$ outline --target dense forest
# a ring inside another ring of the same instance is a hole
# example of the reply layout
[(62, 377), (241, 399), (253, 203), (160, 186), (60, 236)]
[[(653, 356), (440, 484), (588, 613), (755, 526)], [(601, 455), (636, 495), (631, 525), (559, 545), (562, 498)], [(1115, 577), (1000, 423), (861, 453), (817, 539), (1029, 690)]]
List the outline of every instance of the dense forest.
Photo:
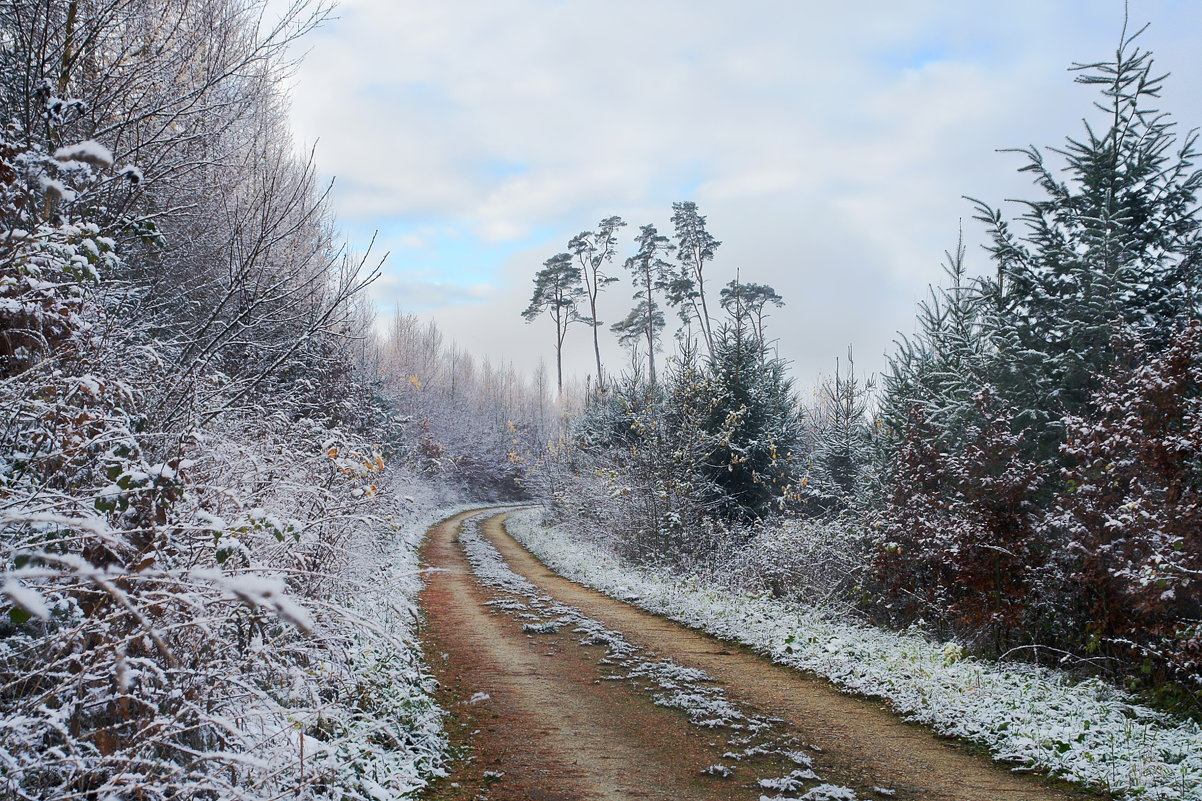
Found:
[[(499, 421), (533, 397), (513, 374), (440, 347), (436, 333), (402, 317), (378, 336), (364, 294), (377, 265), (340, 244), (312, 160), (297, 152), (288, 131), (284, 90), (292, 45), (327, 13), (298, 3), (270, 26), (260, 5), (239, 0), (19, 0), (0, 6), (0, 446), (0, 546), (7, 606), (0, 642), (0, 795), (15, 798), (264, 798), (305, 786), (320, 797), (369, 798), (375, 782), (402, 789), (435, 768), (435, 754), (421, 752), (423, 727), (437, 726), (403, 628), (380, 622), (395, 602), (377, 587), (395, 529), (419, 507), (466, 492), (485, 498), (514, 485), (508, 460), (516, 434)], [(452, 417), (473, 422), (454, 432), (455, 454), (433, 439)], [(446, 387), (431, 367), (446, 362)]]
[[(0, 543), (5, 618), (0, 630), (0, 795), (16, 798), (387, 798), (411, 795), (441, 771), (446, 748), (415, 639), (413, 522), (462, 502), (539, 502), (550, 520), (634, 563), (663, 566), (893, 628), (956, 640), (977, 654), (1058, 665), (1148, 693), (1161, 707), (1196, 716), (1202, 708), (1202, 461), (1202, 223), (1194, 137), (1155, 108), (1163, 79), (1131, 36), (1109, 61), (1079, 66), (1077, 80), (1099, 91), (1090, 126), (1054, 149), (1018, 151), (1037, 191), (1015, 218), (984, 201), (974, 207), (990, 238), (988, 270), (976, 275), (963, 245), (947, 253), (946, 280), (918, 310), (918, 334), (898, 342), (884, 375), (864, 379), (849, 354), (805, 404), (773, 344), (771, 315), (787, 301), (748, 272), (717, 288), (707, 271), (721, 250), (696, 202), (675, 203), (666, 233), (609, 216), (543, 263), (525, 319), (554, 330), (556, 369), (529, 376), (469, 354), (417, 316), (377, 317), (366, 294), (382, 262), (342, 241), (312, 157), (297, 149), (288, 128), (286, 87), (298, 41), (330, 12), (298, 1), (278, 21), (251, 0), (13, 0), (0, 5)], [(562, 343), (585, 329), (593, 342), (594, 374), (583, 391), (563, 379)], [(596, 298), (619, 281), (619, 261), (634, 297), (630, 313), (605, 332)], [(613, 334), (631, 351), (628, 367), (605, 370), (598, 339)]]
[[(883, 376), (863, 379), (848, 356), (804, 409), (765, 328), (767, 312), (784, 302), (770, 286), (733, 281), (707, 302), (704, 269), (720, 246), (693, 202), (674, 203), (671, 237), (643, 225), (624, 264), (633, 278), (636, 306), (613, 330), (633, 350), (634, 369), (607, 380), (598, 357), (595, 386), (566, 446), (538, 466), (539, 491), (555, 499), (559, 517), (603, 538), (628, 557), (724, 574), (733, 585), (835, 604), (880, 624), (957, 638), (981, 653), (1069, 666), (1152, 691), (1167, 705), (1197, 713), (1201, 699), (1202, 636), (1199, 443), (1202, 247), (1195, 132), (1179, 132), (1170, 116), (1156, 108), (1163, 80), (1149, 55), (1129, 36), (1109, 61), (1076, 66), (1076, 80), (1099, 90), (1091, 123), (1057, 148), (1016, 150), (1037, 191), (1014, 218), (986, 202), (972, 201), (989, 238), (987, 272), (972, 275), (963, 243), (947, 253), (945, 280), (918, 309), (917, 333), (898, 342)], [(557, 348), (569, 323), (579, 321), (596, 336), (595, 293), (615, 277), (605, 273), (622, 220), (610, 218), (574, 239), (538, 273), (528, 316), (556, 314)], [(654, 357), (670, 310), (681, 317), (674, 352), (658, 369)]]

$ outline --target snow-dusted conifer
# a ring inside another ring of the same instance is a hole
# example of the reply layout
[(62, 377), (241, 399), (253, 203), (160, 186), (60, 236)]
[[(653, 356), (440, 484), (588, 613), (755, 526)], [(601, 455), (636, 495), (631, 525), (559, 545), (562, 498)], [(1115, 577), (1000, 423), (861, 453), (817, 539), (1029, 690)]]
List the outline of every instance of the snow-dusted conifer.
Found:
[[(722, 325), (714, 335), (714, 353), (706, 360), (704, 392), (701, 398), (690, 398), (695, 392), (686, 393), (682, 402), (669, 407), (669, 426), (674, 414), (682, 420), (692, 415), (685, 405), (701, 409), (700, 430), (709, 437), (707, 450), (693, 467), (708, 482), (709, 499), (722, 516), (738, 520), (755, 519), (775, 512), (795, 493), (796, 455), (800, 433), (800, 411), (783, 361), (768, 354), (744, 317)], [(679, 421), (673, 428), (682, 430)]]
[(1031, 173), (1045, 197), (1021, 202), (1027, 210), (1013, 224), (997, 209), (978, 202), (978, 218), (987, 224), (993, 241), (989, 249), (997, 268), (988, 290), (1000, 316), (994, 337), (1005, 372), (997, 377), (998, 389), (1018, 409), (1017, 424), (1034, 428), (1041, 457), (1054, 460), (1063, 435), (1062, 413), (1080, 414), (1112, 360), (1111, 338), (1118, 320), (1163, 345), (1181, 318), (1197, 314), (1202, 232), (1197, 203), (1202, 171), (1195, 169), (1197, 133), (1178, 138), (1168, 114), (1155, 109), (1165, 76), (1154, 74), (1152, 56), (1134, 43), (1142, 30), (1128, 37), (1125, 31), (1112, 61), (1075, 65), (1078, 83), (1100, 87), (1102, 98), (1094, 104), (1105, 115), (1052, 153), (1064, 160), (1066, 178), (1061, 177), (1034, 146), (1018, 151), (1028, 159), (1022, 171)]
[(808, 511), (843, 511), (860, 505), (859, 501), (867, 496), (870, 487), (869, 476), (874, 454), (874, 428), (870, 398), (875, 390), (872, 378), (865, 380), (856, 375), (854, 359), (849, 346), (846, 369), (837, 361), (835, 373), (819, 385), (817, 402), (805, 420), (808, 472), (804, 493), (809, 505)]

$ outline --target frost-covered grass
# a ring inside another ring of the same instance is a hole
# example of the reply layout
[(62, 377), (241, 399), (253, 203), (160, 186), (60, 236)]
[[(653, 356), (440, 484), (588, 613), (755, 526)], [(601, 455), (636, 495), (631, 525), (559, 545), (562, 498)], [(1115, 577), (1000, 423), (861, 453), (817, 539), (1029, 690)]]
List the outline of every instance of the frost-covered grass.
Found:
[(1196, 723), (1174, 719), (1138, 704), (1129, 696), (1097, 680), (1076, 681), (1067, 674), (1032, 665), (984, 662), (964, 656), (955, 645), (931, 642), (918, 634), (884, 631), (795, 603), (758, 595), (736, 593), (701, 580), (625, 564), (606, 551), (539, 524), (541, 512), (532, 509), (509, 517), (508, 531), (558, 573), (655, 613), (755, 649), (777, 662), (824, 676), (844, 691), (884, 699), (895, 713), (945, 734), (987, 746), (996, 759), (1111, 792), (1121, 798), (1202, 801), (1202, 732)]
[[(419, 617), (417, 597), (424, 585), (418, 551), (428, 529), (444, 518), (479, 507), (479, 503), (438, 504), (408, 497), (406, 504), (393, 504), (388, 524), (378, 519), (375, 542), (361, 539), (349, 570), (361, 576), (349, 597), (334, 600), (344, 614), (339, 627), (349, 633), (344, 664), (305, 678), (306, 683), (339, 683), (338, 701), (321, 706), (295, 722), (302, 728), (320, 731), (321, 737), (304, 736), (304, 748), (312, 774), (319, 775), (328, 789), (336, 789), (340, 798), (397, 801), (416, 797), (432, 778), (446, 775), (448, 744), (442, 724), (444, 713), (432, 696), (437, 685), (424, 665), (416, 630)], [(421, 487), (410, 490), (421, 496)]]
[(433, 700), (434, 682), (425, 669), (416, 637), (417, 597), (423, 585), (417, 551), (428, 528), (444, 518), (479, 505), (474, 503), (418, 510), (382, 538), (373, 552), (359, 554), (369, 580), (362, 584), (366, 589), (347, 605), (354, 631), (348, 660), (352, 677), (344, 703), (330, 709), (321, 725), (331, 734), (325, 742), (307, 739), (315, 767), (337, 776), (339, 783), (374, 799), (411, 798), (435, 776), (444, 776), (448, 744), (442, 728), (443, 712)]

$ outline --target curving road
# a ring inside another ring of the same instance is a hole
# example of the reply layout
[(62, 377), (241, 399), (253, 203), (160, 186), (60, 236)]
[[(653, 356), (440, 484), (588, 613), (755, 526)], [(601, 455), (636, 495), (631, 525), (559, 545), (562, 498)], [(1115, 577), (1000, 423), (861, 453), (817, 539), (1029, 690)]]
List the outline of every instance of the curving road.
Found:
[[(549, 571), (504, 531), (505, 511), (483, 509), (454, 516), (432, 528), (423, 555), (431, 571), (422, 599), (426, 617), (423, 639), (443, 707), (451, 712), (447, 725), (459, 753), (452, 775), (427, 791), (426, 798), (561, 801), (588, 799), (722, 799), (797, 798), (808, 792), (853, 793), (860, 799), (945, 799), (949, 801), (1079, 801), (1101, 797), (1062, 784), (1013, 773), (925, 729), (902, 722), (872, 702), (843, 695), (824, 682), (577, 585)], [(478, 537), (495, 547), (508, 568), (535, 586), (536, 593), (526, 595), (480, 582), (463, 550), (461, 538)], [(740, 710), (721, 726), (701, 719), (707, 716), (663, 705), (687, 706), (703, 696)], [(624, 643), (618, 648), (581, 635), (589, 625)], [(460, 532), (465, 519), (480, 517), (479, 535)], [(703, 680), (683, 668), (705, 671)], [(758, 784), (792, 778), (792, 784)]]

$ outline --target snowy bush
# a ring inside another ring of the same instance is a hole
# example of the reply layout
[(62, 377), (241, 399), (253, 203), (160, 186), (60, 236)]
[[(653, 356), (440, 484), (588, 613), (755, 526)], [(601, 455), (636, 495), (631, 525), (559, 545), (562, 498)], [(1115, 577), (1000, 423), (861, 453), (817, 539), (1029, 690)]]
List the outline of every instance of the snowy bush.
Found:
[(857, 584), (863, 579), (865, 540), (861, 522), (848, 517), (833, 517), (819, 518), (786, 518), (757, 524), (746, 538), (740, 538), (735, 545), (709, 554), (704, 560), (695, 560), (690, 565), (691, 572), (704, 576), (711, 581), (754, 594), (767, 593), (777, 597), (802, 599), (817, 607), (847, 607), (855, 600)]
[(411, 797), (439, 769), (445, 746), (413, 636), (417, 541), (428, 522), (415, 516), (433, 500), (395, 455), (398, 436), (359, 336), (371, 325), (358, 299), (373, 275), (334, 247), (311, 164), (293, 157), (277, 82), (289, 42), (317, 19), (297, 3), (277, 28), (258, 32), (256, 5), (238, 0), (135, 0), (106, 9), (58, 0), (25, 0), (0, 7), (0, 120), (0, 409), (0, 796), (16, 798), (312, 798), (371, 799)]

